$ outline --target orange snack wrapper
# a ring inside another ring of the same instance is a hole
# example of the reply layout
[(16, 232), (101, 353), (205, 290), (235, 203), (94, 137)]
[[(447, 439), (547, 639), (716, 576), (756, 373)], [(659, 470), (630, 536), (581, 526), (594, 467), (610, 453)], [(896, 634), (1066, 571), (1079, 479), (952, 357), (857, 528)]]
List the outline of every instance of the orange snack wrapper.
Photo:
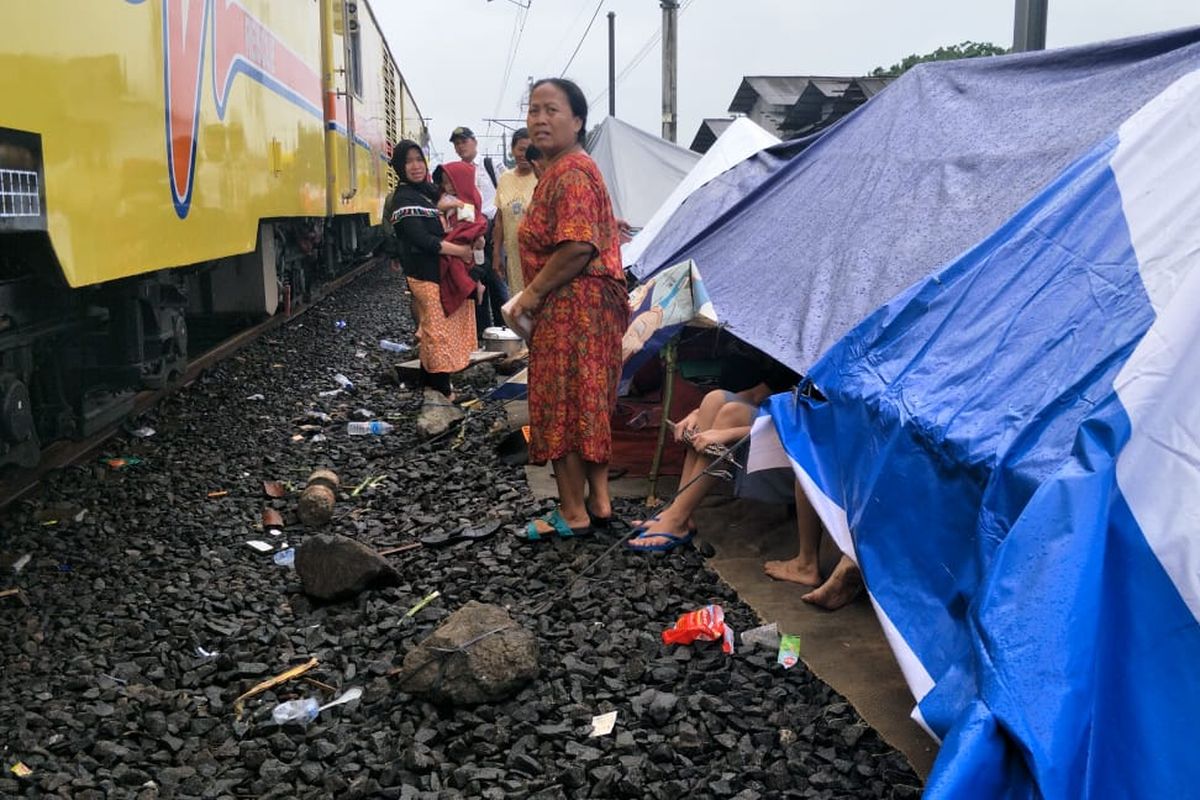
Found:
[(662, 638), (664, 644), (690, 644), (696, 641), (722, 641), (722, 652), (731, 655), (734, 651), (734, 632), (731, 626), (725, 624), (723, 606), (712, 604), (682, 615), (671, 628), (663, 631)]

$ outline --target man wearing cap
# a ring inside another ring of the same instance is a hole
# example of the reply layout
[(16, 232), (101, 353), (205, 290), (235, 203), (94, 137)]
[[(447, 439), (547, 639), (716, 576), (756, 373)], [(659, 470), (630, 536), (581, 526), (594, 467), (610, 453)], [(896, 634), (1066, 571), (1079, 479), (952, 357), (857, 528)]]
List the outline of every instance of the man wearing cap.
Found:
[(497, 210), (495, 204), (496, 188), (489, 173), (477, 163), (478, 147), (475, 135), (469, 127), (459, 126), (453, 130), (450, 139), (457, 155), (462, 161), (475, 166), (475, 180), (482, 202), (481, 211), (489, 222), (484, 251), (485, 259), (480, 280), (486, 290), (486, 299), (476, 306), (477, 332), (481, 339), (483, 330), (493, 324), (502, 325), (500, 309), (508, 299), (508, 291), (500, 275), (496, 272), (492, 263), (493, 240), (492, 229)]

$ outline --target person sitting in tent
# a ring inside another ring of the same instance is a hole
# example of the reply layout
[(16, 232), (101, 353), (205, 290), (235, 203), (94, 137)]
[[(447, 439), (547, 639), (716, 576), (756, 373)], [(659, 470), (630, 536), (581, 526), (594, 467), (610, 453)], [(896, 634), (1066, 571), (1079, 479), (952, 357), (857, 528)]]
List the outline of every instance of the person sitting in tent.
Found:
[(781, 561), (767, 561), (764, 565), (764, 572), (773, 579), (790, 582), (814, 588), (800, 596), (802, 601), (829, 610), (835, 610), (854, 600), (863, 589), (863, 579), (859, 567), (844, 553), (828, 578), (822, 581), (818, 559), (822, 527), (820, 519), (800, 484), (796, 480), (794, 494), (796, 507), (799, 550), (794, 558)]
[(674, 438), (689, 445), (680, 481), (682, 490), (672, 502), (651, 519), (634, 522), (634, 535), (624, 543), (628, 549), (636, 551), (659, 552), (669, 551), (688, 543), (694, 538), (697, 529), (691, 515), (720, 479), (717, 469), (710, 469), (722, 450), (736, 445), (748, 435), (761, 403), (773, 394), (788, 390), (798, 382), (798, 375), (778, 363), (765, 364), (760, 353), (758, 381), (750, 388), (736, 392), (718, 389), (708, 393), (697, 408), (674, 426)]

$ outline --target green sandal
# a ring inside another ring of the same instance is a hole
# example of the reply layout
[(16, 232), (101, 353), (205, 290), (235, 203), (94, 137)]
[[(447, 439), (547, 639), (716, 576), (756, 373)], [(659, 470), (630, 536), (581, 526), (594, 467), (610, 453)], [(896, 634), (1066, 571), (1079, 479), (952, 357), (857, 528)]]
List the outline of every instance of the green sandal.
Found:
[(591, 524), (578, 528), (571, 528), (557, 508), (551, 512), (537, 520), (529, 522), (520, 538), (529, 541), (538, 541), (551, 532), (544, 534), (537, 529), (536, 522), (541, 521), (550, 526), (553, 533), (557, 534), (559, 538), (571, 538), (591, 534), (593, 530)]

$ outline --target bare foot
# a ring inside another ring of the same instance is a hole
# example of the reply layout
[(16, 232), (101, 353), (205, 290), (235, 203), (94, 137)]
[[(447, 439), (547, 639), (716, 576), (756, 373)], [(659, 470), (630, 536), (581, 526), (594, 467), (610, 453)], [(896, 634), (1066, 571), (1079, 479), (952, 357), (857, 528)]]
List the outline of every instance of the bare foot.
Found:
[(821, 585), (821, 578), (818, 565), (814, 562), (808, 562), (798, 556), (789, 560), (777, 561), (769, 561), (764, 564), (764, 572), (770, 577), (776, 580), (790, 582), (815, 587)]
[(829, 578), (816, 589), (802, 596), (803, 601), (831, 611), (840, 608), (854, 600), (862, 590), (864, 585), (860, 569), (848, 557), (843, 556)]

